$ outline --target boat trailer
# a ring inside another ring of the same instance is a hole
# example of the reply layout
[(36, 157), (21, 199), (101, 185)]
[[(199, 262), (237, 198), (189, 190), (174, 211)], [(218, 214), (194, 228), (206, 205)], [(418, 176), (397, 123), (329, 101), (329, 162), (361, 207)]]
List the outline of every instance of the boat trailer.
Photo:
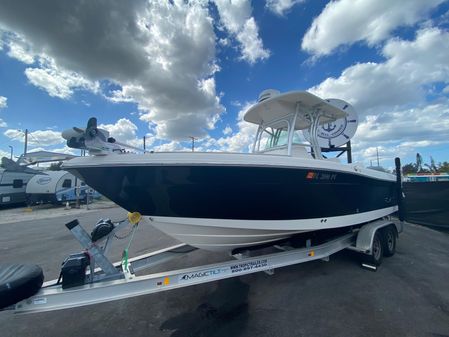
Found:
[(70, 255), (62, 264), (60, 279), (47, 282), (32, 296), (21, 300), (17, 303), (8, 306), (1, 310), (12, 310), (16, 313), (30, 313), (50, 311), (83, 306), (133, 297), (225, 279), (263, 271), (271, 275), (276, 268), (317, 260), (328, 261), (331, 255), (344, 249), (349, 249), (362, 253), (366, 258), (362, 266), (375, 270), (382, 260), (382, 256), (390, 256), (394, 254), (398, 233), (402, 232), (403, 226), (402, 221), (385, 218), (370, 222), (345, 234), (314, 246), (309, 238), (305, 243), (305, 247), (296, 248), (286, 242), (272, 245), (274, 252), (267, 254), (257, 254), (257, 250), (242, 250), (232, 255), (232, 260), (224, 262), (138, 276), (136, 273), (189, 253), (197, 249), (186, 244), (180, 244), (129, 259), (127, 249), (124, 250), (122, 261), (115, 263), (110, 262), (106, 255), (114, 237), (118, 237), (117, 232), (127, 226), (132, 226), (127, 236), (132, 237), (140, 219), (140, 213), (128, 213), (128, 219), (115, 224), (108, 220), (100, 220), (90, 236), (76, 219), (66, 225), (84, 249), (82, 253)]

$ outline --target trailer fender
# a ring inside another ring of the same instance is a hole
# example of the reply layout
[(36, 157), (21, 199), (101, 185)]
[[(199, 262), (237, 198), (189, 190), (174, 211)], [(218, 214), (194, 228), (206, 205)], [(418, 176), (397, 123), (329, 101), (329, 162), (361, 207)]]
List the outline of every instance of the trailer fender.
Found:
[(402, 222), (397, 221), (387, 220), (382, 219), (367, 224), (361, 227), (357, 235), (355, 250), (367, 254), (371, 254), (374, 237), (376, 231), (382, 228), (392, 225), (396, 227), (397, 234), (398, 233), (402, 232)]

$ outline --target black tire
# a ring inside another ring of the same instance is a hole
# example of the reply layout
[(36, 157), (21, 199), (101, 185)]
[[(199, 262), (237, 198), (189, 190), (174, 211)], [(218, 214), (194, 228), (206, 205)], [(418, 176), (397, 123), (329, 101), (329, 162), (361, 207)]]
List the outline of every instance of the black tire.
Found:
[(389, 227), (383, 228), (381, 232), (383, 237), (383, 255), (386, 257), (390, 257), (394, 255), (396, 250), (397, 233), (395, 228), (391, 225)]
[(377, 231), (374, 235), (372, 246), (372, 251), (370, 255), (365, 255), (365, 262), (366, 262), (373, 265), (378, 266), (382, 263), (383, 257), (383, 238), (379, 231)]

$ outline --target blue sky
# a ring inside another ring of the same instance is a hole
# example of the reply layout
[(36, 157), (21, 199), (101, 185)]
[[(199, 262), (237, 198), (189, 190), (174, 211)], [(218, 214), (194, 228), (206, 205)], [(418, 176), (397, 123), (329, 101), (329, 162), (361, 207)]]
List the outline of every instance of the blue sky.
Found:
[(47, 149), (70, 153), (59, 134), (62, 130), (75, 126), (83, 126), (92, 115), (118, 139), (142, 147), (142, 136), (147, 135), (149, 148), (159, 151), (186, 150), (190, 147), (189, 135), (197, 137), (197, 148), (204, 151), (248, 151), (255, 128), (241, 120), (243, 113), (263, 89), (272, 88), (282, 91), (308, 90), (323, 98), (340, 98), (352, 103), (359, 115), (359, 127), (353, 142), (355, 160), (369, 164), (378, 149), (383, 166), (391, 167), (395, 156), (401, 156), (405, 162), (413, 162), (417, 151), (428, 161), (431, 155), (438, 161), (449, 160), (449, 2), (441, 0), (401, 1), (377, 0), (303, 1), (281, 0), (253, 1), (130, 1), (63, 2), (46, 0), (37, 2), (16, 1), (0, 5), (0, 155), (8, 155), (10, 145), (18, 155), (23, 149), (23, 129), (31, 131), (29, 149)]

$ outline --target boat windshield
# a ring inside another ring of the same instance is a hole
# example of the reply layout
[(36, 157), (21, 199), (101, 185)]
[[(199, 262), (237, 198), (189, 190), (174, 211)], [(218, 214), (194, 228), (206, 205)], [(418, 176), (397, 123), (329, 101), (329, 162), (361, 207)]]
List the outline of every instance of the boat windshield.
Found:
[(260, 125), (256, 135), (255, 141), (253, 147), (253, 153), (261, 152), (265, 152), (278, 149), (287, 149), (287, 153), (291, 155), (291, 146), (296, 144), (304, 146), (310, 146), (309, 142), (306, 141), (302, 134), (301, 130), (294, 130), (290, 127), (294, 121), (295, 114), (292, 114), (282, 119), (270, 122), (264, 125)]
[[(263, 130), (261, 136), (260, 147), (260, 151), (264, 151), (280, 147), (287, 146), (288, 142), (288, 131), (285, 129), (273, 129), (272, 127), (268, 127)], [(293, 144), (299, 144), (304, 145), (304, 139), (300, 135), (298, 131), (295, 131), (293, 137)]]

